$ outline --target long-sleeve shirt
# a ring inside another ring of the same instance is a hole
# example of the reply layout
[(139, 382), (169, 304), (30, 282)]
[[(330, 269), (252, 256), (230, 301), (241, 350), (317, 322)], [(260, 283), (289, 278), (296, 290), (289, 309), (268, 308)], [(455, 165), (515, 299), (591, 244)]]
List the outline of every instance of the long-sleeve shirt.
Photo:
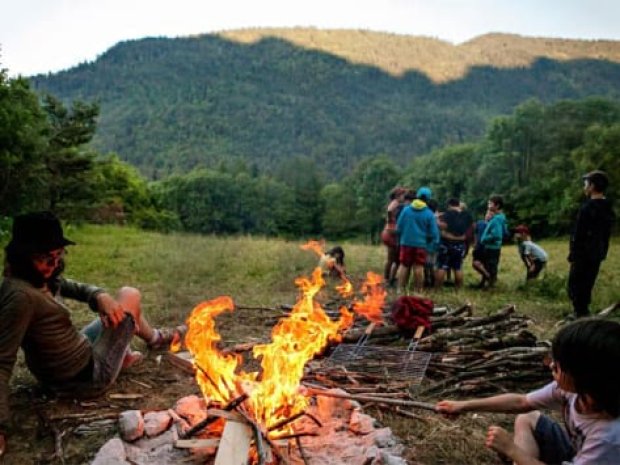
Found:
[(486, 248), (491, 249), (500, 249), (502, 245), (504, 236), (504, 232), (506, 228), (506, 216), (502, 213), (497, 213), (488, 222), (480, 240), (481, 244)]
[(583, 204), (579, 211), (570, 242), (569, 262), (581, 261), (601, 261), (605, 259), (607, 255), (611, 230), (615, 219), (615, 215), (608, 199), (603, 198), (601, 199), (590, 199)]
[(88, 303), (92, 310), (96, 310), (96, 295), (104, 290), (97, 287), (62, 278), (59, 280), (58, 299), (20, 279), (7, 277), (0, 283), (0, 432), (5, 430), (9, 420), (8, 398), (10, 389), (9, 384), (19, 348), (23, 349), (28, 367), (35, 377), (43, 383), (47, 381), (64, 381), (72, 378), (87, 366), (92, 356), (92, 348), (87, 339), (72, 325), (69, 309), (60, 301), (60, 297), (72, 299)]
[(398, 218), (397, 223), (397, 231), (400, 237), (400, 245), (412, 247), (424, 248), (428, 250), (435, 250), (439, 242), (440, 237), (437, 222), (433, 213), (423, 201), (416, 199), (408, 206), (403, 209)]

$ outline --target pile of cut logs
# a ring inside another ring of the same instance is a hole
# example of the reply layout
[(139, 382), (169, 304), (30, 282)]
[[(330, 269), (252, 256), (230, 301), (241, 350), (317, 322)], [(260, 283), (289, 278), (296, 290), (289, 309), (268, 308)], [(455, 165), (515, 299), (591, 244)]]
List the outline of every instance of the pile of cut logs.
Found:
[[(321, 361), (310, 363), (304, 381), (331, 387), (340, 387), (352, 393), (369, 394), (380, 392), (384, 395), (398, 397), (400, 393), (407, 397), (413, 394), (417, 398), (437, 398), (482, 395), (514, 391), (524, 392), (542, 386), (553, 379), (545, 362), (549, 355), (550, 345), (548, 341), (540, 341), (527, 327), (532, 323), (526, 316), (516, 313), (514, 305), (510, 305), (486, 316), (473, 316), (471, 305), (467, 304), (457, 309), (435, 308), (431, 318), (432, 332), (420, 338), (415, 350), (432, 353), (426, 372), (425, 379), (410, 389), (411, 381), (368, 373), (358, 367), (355, 372)], [(412, 335), (404, 334), (396, 326), (388, 324), (374, 330), (368, 342), (371, 346), (402, 346), (405, 338)], [(343, 343), (355, 343), (365, 334), (365, 327), (355, 326), (343, 336)]]

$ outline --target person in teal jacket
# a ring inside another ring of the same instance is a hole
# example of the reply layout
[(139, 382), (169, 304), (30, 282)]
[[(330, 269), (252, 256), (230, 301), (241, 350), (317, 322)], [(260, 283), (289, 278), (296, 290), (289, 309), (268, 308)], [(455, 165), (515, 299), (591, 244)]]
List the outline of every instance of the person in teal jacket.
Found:
[(502, 243), (507, 230), (506, 218), (502, 211), (503, 207), (503, 198), (498, 195), (492, 195), (488, 202), (488, 209), (493, 215), (485, 228), (480, 241), (484, 248), (483, 264), (489, 275), (488, 283), (486, 277), (483, 277), (482, 288), (487, 283), (489, 287), (493, 287), (496, 283)]
[(416, 199), (408, 206), (403, 209), (398, 218), (396, 228), (400, 243), (399, 259), (400, 263), (397, 274), (399, 287), (399, 292), (404, 293), (407, 287), (412, 266), (414, 269), (414, 290), (420, 293), (424, 280), (424, 268), (428, 250), (435, 250), (439, 242), (439, 231), (436, 219), (434, 214), (427, 204), (431, 197), (431, 190), (427, 187), (423, 187), (418, 190)]

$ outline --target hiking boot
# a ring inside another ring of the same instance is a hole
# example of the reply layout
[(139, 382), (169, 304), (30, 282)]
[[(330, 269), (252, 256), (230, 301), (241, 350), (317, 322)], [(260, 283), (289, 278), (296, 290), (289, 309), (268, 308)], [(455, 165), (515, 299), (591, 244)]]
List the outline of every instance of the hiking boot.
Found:
[(186, 325), (180, 325), (174, 328), (159, 328), (155, 330), (157, 333), (156, 341), (148, 343), (148, 347), (153, 350), (157, 350), (168, 349), (172, 343), (182, 344), (188, 329)]

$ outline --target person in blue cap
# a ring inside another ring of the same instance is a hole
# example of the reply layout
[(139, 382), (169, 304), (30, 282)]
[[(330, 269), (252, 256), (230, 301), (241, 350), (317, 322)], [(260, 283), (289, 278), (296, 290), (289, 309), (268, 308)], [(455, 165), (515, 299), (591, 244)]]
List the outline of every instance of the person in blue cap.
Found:
[(416, 197), (411, 204), (404, 208), (398, 218), (396, 230), (399, 237), (400, 250), (399, 255), (399, 266), (397, 274), (399, 290), (401, 294), (406, 293), (412, 267), (414, 272), (414, 291), (418, 293), (422, 291), (424, 280), (424, 271), (428, 250), (435, 250), (439, 242), (439, 231), (434, 212), (426, 205), (433, 195), (429, 187), (420, 187), (417, 192)]

